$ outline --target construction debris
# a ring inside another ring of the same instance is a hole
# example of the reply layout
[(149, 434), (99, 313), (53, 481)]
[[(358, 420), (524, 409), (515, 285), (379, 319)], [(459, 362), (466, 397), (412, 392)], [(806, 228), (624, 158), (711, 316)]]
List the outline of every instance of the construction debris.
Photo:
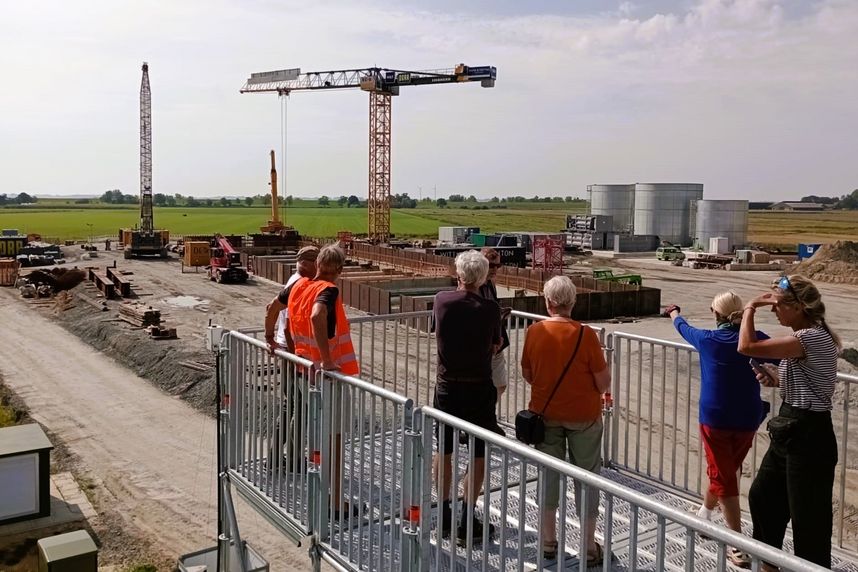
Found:
[(160, 311), (149, 306), (137, 303), (124, 303), (119, 306), (120, 318), (125, 321), (135, 326), (143, 328), (151, 326), (159, 326), (161, 322)]
[(177, 332), (176, 328), (169, 328), (163, 327), (156, 325), (151, 325), (146, 329), (152, 339), (156, 340), (173, 339), (177, 339)]

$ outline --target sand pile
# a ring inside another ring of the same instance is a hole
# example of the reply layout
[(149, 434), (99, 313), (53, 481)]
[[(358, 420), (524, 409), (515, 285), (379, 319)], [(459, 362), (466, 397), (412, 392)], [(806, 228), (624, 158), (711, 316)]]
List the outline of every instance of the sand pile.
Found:
[(852, 241), (837, 241), (837, 242), (821, 246), (813, 256), (792, 268), (789, 273), (803, 275), (815, 281), (838, 283), (858, 284), (858, 242)]

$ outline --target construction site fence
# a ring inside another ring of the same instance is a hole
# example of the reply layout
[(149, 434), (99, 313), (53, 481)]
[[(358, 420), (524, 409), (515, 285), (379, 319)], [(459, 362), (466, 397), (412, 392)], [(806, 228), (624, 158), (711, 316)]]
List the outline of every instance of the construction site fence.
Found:
[[(429, 407), (432, 369), (398, 381), (388, 371), (411, 371), (435, 361), (430, 332), (413, 332), (424, 341), (415, 346), (416, 337), (390, 338), (398, 328), (411, 329), (391, 319), (355, 319), (357, 350), (363, 363), (360, 378), (314, 369), (309, 362), (278, 349), (273, 355), (253, 331), (225, 333), (220, 345), (218, 380), (223, 398), (219, 424), (223, 446), (220, 473), (226, 491), (236, 490), (250, 505), (296, 543), (308, 547), (316, 570), (323, 559), (339, 570), (541, 569), (541, 528), (527, 516), (543, 504), (543, 483), (550, 470), (559, 475), (561, 490), (559, 552), (574, 569), (586, 569), (576, 555), (582, 553), (570, 498), (574, 482), (583, 488), (583, 496), (599, 494), (603, 498), (598, 528), (608, 554), (616, 531), (613, 514), (620, 509), (631, 517), (621, 525), (629, 539), (631, 568), (663, 570), (665, 557), (676, 553), (681, 532), (684, 569), (726, 569), (726, 548), (732, 545), (750, 554), (757, 570), (762, 559), (788, 570), (819, 570), (823, 569), (718, 526), (611, 480), (579, 468)], [(485, 494), (476, 505), (499, 524), (499, 539), (490, 550), (479, 549), (472, 538), (463, 548), (437, 534), (438, 499), (433, 494), (432, 451), (445, 437), (444, 426), (453, 429), (453, 491), (465, 481), (465, 466), (473, 461), (475, 439), (486, 442)], [(611, 362), (615, 404), (606, 403), (605, 465), (664, 486), (694, 492), (682, 479), (659, 479), (651, 459), (649, 472), (645, 472), (646, 454), (641, 454), (636, 468), (621, 457), (615, 462), (616, 451), (625, 451), (625, 441), (617, 439), (631, 413), (620, 404), (629, 384), (617, 375), (616, 338), (628, 339), (629, 334), (598, 332)], [(527, 407), (527, 386), (515, 375), (499, 407), (507, 423), (511, 411)], [(410, 338), (409, 364), (384, 361), (388, 351), (373, 353), (374, 344), (402, 350)], [(694, 548), (702, 534), (717, 542), (716, 562), (702, 562), (709, 557)], [(235, 546), (238, 528), (223, 530), (222, 546)], [(649, 405), (632, 407), (644, 424)], [(542, 316), (516, 316), (522, 327)], [(401, 315), (397, 319), (406, 322), (426, 317)], [(223, 506), (220, 519), (226, 521), (230, 511)], [(692, 447), (688, 449), (702, 463), (702, 455)], [(846, 443), (842, 442), (841, 464), (845, 461)], [(858, 381), (850, 376), (840, 379), (849, 384)], [(686, 456), (680, 445), (676, 458)]]

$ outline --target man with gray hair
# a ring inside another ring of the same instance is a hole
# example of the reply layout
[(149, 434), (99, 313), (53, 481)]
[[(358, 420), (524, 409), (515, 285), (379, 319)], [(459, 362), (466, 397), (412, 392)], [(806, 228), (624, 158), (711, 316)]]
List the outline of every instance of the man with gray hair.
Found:
[[(488, 276), (488, 260), (481, 253), (471, 250), (458, 255), (455, 262), (458, 284), (457, 290), (440, 292), (435, 297), (433, 311), (437, 350), (437, 378), (433, 405), (437, 409), (494, 432), (502, 432), (497, 424), (496, 411), (497, 392), (492, 381), (492, 358), (501, 346), (500, 309), (497, 303), (480, 296), (479, 289)], [(483, 523), (475, 516), (475, 505), (484, 478), (485, 466), (485, 441), (474, 439), (474, 464), (470, 466), (463, 485), (465, 502), (457, 529), (457, 542), (467, 544), (469, 523), (473, 542), (480, 542), (483, 534)], [(452, 527), (452, 453), (455, 446), (452, 427), (445, 426), (443, 434), (436, 423), (436, 432), (439, 448), (433, 462), (436, 484), (442, 483), (438, 494), (442, 501), (441, 536), (449, 535)], [(489, 525), (489, 537), (494, 534), (494, 527)]]

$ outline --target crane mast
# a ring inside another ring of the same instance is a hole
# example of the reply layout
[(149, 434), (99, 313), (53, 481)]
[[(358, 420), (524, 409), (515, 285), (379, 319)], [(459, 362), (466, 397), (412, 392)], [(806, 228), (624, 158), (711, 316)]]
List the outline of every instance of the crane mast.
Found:
[(142, 77), (140, 91), (140, 233), (146, 236), (154, 235), (153, 207), (152, 198), (152, 144), (151, 121), (151, 95), (148, 72), (148, 64), (144, 62), (142, 66)]

